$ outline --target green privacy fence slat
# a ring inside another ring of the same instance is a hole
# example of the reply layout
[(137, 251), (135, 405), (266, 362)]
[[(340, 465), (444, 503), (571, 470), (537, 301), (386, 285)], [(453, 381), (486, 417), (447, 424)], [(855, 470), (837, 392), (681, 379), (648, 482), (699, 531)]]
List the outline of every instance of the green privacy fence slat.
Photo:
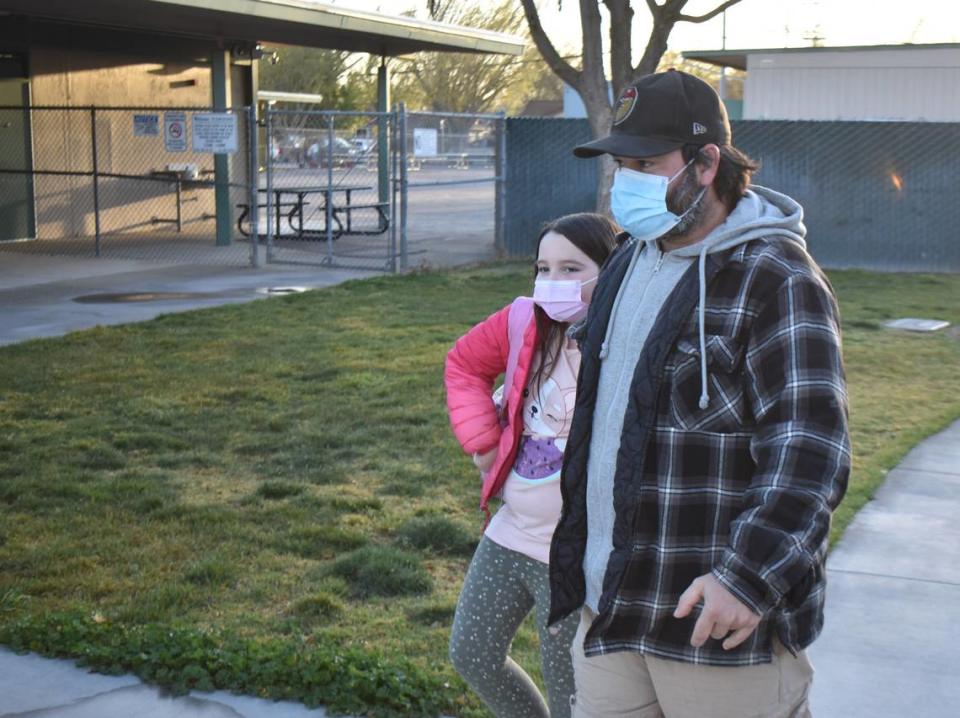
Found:
[(544, 222), (567, 213), (592, 210), (595, 206), (596, 162), (576, 159), (571, 151), (574, 146), (590, 140), (591, 134), (586, 120), (553, 118), (507, 118), (507, 178), (505, 192), (504, 246), (509, 256), (530, 256), (537, 236)]
[[(793, 197), (803, 206), (809, 249), (818, 262), (827, 268), (859, 268), (884, 271), (960, 272), (960, 242), (956, 241), (956, 229), (960, 224), (960, 203), (956, 199), (960, 176), (960, 123), (836, 121), (773, 121), (745, 120), (732, 122), (735, 145), (763, 163), (755, 182)], [(535, 118), (511, 118), (507, 120), (507, 160), (505, 246), (511, 256), (531, 256), (533, 242), (543, 222), (566, 213), (594, 208), (597, 161), (574, 159), (571, 148), (591, 138), (586, 119)]]

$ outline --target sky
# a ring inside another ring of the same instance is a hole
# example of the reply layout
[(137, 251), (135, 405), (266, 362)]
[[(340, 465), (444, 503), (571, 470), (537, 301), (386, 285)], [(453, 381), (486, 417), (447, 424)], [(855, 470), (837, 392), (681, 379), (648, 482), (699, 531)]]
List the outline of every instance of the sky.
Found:
[[(960, 3), (950, 0), (743, 0), (726, 12), (726, 49), (748, 49), (810, 46), (814, 35), (822, 38), (821, 44), (827, 46), (960, 42)], [(562, 0), (562, 11), (557, 8), (557, 0), (538, 0), (543, 24), (554, 43), (565, 53), (579, 50), (579, 0)], [(723, 21), (720, 15), (705, 24), (679, 23), (670, 37), (669, 49), (676, 51), (721, 49), (723, 45)], [(396, 14), (415, 8), (419, 17), (426, 17), (427, 0), (319, 0), (337, 6)], [(634, 46), (636, 63), (645, 45), (650, 26), (645, 0), (633, 0), (635, 33)], [(695, 15), (704, 14), (719, 4), (720, 0), (691, 0), (685, 9), (686, 14)]]

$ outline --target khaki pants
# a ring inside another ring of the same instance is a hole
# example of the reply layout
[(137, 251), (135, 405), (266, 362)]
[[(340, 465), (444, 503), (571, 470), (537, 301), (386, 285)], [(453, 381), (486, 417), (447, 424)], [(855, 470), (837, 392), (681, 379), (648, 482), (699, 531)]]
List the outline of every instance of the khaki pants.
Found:
[(620, 652), (588, 658), (583, 653), (584, 636), (596, 615), (585, 607), (571, 649), (576, 690), (571, 718), (810, 718), (808, 696), (814, 671), (803, 651), (795, 659), (775, 638), (772, 663), (735, 667), (696, 665), (629, 652)]

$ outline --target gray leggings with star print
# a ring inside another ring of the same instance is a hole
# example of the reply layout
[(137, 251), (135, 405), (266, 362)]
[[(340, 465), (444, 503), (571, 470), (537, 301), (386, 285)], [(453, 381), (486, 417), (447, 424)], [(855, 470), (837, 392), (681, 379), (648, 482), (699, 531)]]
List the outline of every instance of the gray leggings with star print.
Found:
[[(576, 612), (554, 627), (546, 628), (550, 602), (548, 565), (501, 546), (484, 536), (479, 543), (466, 575), (456, 610), (450, 641), (450, 656), (453, 666), (497, 718), (570, 718), (570, 698), (575, 691), (570, 648), (579, 620)], [(550, 706), (525, 671), (507, 655), (515, 633), (531, 609), (535, 609), (536, 622), (539, 629), (541, 668)]]

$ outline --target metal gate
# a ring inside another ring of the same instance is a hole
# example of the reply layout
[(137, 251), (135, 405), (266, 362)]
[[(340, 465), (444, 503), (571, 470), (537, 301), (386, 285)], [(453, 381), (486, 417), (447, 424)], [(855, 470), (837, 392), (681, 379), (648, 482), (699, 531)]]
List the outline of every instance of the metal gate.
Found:
[(501, 249), (502, 191), (506, 165), (504, 115), (407, 112), (402, 103), (391, 113), (265, 109), (262, 119), (265, 166), (258, 187), (260, 218), (259, 231), (268, 262), (304, 264), (394, 272), (414, 267), (441, 266), (493, 259)]
[(397, 269), (396, 182), (396, 117), (394, 113), (265, 109), (262, 116), (265, 168), (257, 188), (260, 216), (259, 233), (266, 251), (266, 262), (308, 264), (387, 271)]
[(401, 105), (397, 111), (402, 160), (398, 164), (400, 173), (401, 249), (401, 268), (451, 266), (494, 260), (503, 254), (504, 190), (507, 170), (505, 118), (503, 114), (475, 114), (428, 112), (409, 112)]

